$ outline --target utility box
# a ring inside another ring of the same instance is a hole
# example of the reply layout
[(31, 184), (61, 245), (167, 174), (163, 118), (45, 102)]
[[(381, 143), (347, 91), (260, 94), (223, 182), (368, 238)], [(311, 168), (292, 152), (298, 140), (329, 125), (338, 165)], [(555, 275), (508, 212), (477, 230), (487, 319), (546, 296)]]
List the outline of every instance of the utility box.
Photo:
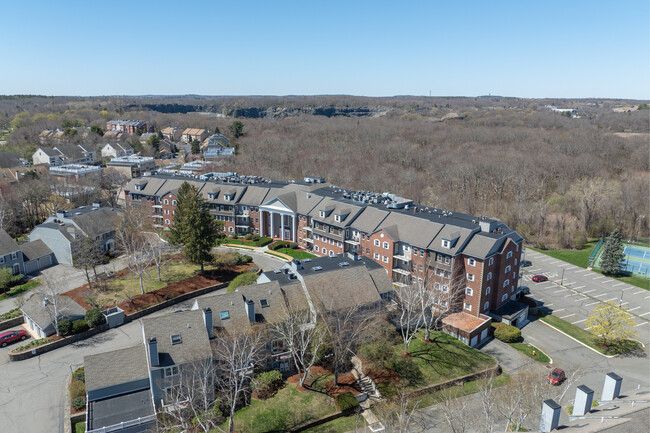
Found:
[(622, 378), (616, 374), (612, 372), (606, 374), (602, 395), (601, 400), (606, 401), (611, 401), (619, 397), (622, 383)]
[(542, 408), (542, 412), (540, 422), (540, 426), (539, 431), (541, 432), (548, 433), (557, 428), (559, 424), (560, 415), (561, 411), (561, 406), (554, 401), (550, 399), (543, 401)]
[(572, 416), (584, 416), (586, 413), (590, 412), (593, 400), (594, 391), (584, 385), (577, 386), (576, 392), (572, 414)]

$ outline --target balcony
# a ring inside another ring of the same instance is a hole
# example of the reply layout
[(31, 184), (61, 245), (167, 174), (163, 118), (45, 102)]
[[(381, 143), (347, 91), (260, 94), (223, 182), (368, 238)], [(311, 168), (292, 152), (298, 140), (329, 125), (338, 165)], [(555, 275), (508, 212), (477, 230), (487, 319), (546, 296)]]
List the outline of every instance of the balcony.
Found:
[(360, 244), (361, 243), (357, 240), (353, 239), (346, 239), (345, 242), (346, 243), (356, 246), (359, 246)]
[(408, 284), (403, 283), (401, 282), (393, 281), (392, 284), (397, 287), (408, 287)]
[(408, 262), (412, 261), (411, 260), (411, 256), (410, 254), (406, 255), (398, 255), (396, 254), (392, 256), (394, 257), (392, 258)]
[(411, 272), (408, 271), (404, 269), (398, 268), (393, 268), (393, 272), (403, 275), (411, 277)]
[(312, 227), (308, 226), (302, 228), (307, 231), (311, 231), (313, 230)]
[(152, 205), (152, 208), (157, 209), (162, 209), (162, 205), (158, 204), (154, 204), (156, 205)]
[(341, 234), (337, 234), (334, 232), (330, 232), (322, 229), (314, 228), (313, 231), (314, 234), (318, 234), (320, 236), (329, 238), (334, 240), (343, 242), (344, 241), (344, 237), (343, 233)]

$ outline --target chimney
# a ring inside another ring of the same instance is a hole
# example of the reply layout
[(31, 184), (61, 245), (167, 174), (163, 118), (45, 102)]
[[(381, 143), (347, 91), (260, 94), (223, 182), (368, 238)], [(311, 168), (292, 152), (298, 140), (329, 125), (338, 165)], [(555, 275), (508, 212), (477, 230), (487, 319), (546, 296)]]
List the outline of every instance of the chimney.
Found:
[(248, 317), (250, 322), (253, 323), (256, 321), (255, 318), (255, 304), (253, 300), (252, 299), (248, 299), (245, 303), (246, 305), (246, 309)]
[(293, 259), (291, 263), (291, 268), (293, 271), (302, 270), (303, 268), (301, 261), (297, 259)]
[(213, 329), (212, 310), (208, 307), (207, 307), (203, 310), (203, 314), (204, 324), (205, 324), (208, 335), (209, 338), (213, 338)]
[(149, 348), (150, 365), (153, 367), (158, 367), (160, 363), (159, 361), (159, 357), (157, 344), (157, 340), (154, 336), (148, 340)]
[(355, 261), (359, 260), (359, 257), (357, 253), (355, 252), (348, 252), (347, 255), (351, 260)]

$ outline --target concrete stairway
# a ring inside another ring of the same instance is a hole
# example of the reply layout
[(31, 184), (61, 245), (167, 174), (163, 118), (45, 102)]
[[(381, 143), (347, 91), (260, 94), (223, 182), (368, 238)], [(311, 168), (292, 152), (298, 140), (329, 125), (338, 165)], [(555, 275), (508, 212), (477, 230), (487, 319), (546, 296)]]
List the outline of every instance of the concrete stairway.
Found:
[(386, 430), (382, 424), (371, 410), (369, 410), (372, 405), (381, 400), (381, 395), (374, 381), (369, 377), (363, 373), (363, 368), (361, 360), (355, 355), (352, 358), (353, 367), (352, 372), (363, 392), (360, 400), (358, 395), (358, 397), (363, 416), (368, 425), (371, 432), (380, 432)]

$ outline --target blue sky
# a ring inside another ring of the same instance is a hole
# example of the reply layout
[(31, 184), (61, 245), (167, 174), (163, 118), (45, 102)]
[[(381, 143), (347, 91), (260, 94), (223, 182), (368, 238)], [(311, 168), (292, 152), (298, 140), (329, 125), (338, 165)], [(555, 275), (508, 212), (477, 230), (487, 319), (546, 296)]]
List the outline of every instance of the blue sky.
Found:
[(650, 10), (648, 0), (630, 1), (417, 1), (217, 1), (6, 1), (0, 2), (3, 18), (0, 36), (0, 94), (95, 95), (189, 94), (222, 95), (290, 95), (345, 94), (373, 96), (412, 95), (469, 96), (488, 94), (523, 97), (597, 97), (650, 99)]

